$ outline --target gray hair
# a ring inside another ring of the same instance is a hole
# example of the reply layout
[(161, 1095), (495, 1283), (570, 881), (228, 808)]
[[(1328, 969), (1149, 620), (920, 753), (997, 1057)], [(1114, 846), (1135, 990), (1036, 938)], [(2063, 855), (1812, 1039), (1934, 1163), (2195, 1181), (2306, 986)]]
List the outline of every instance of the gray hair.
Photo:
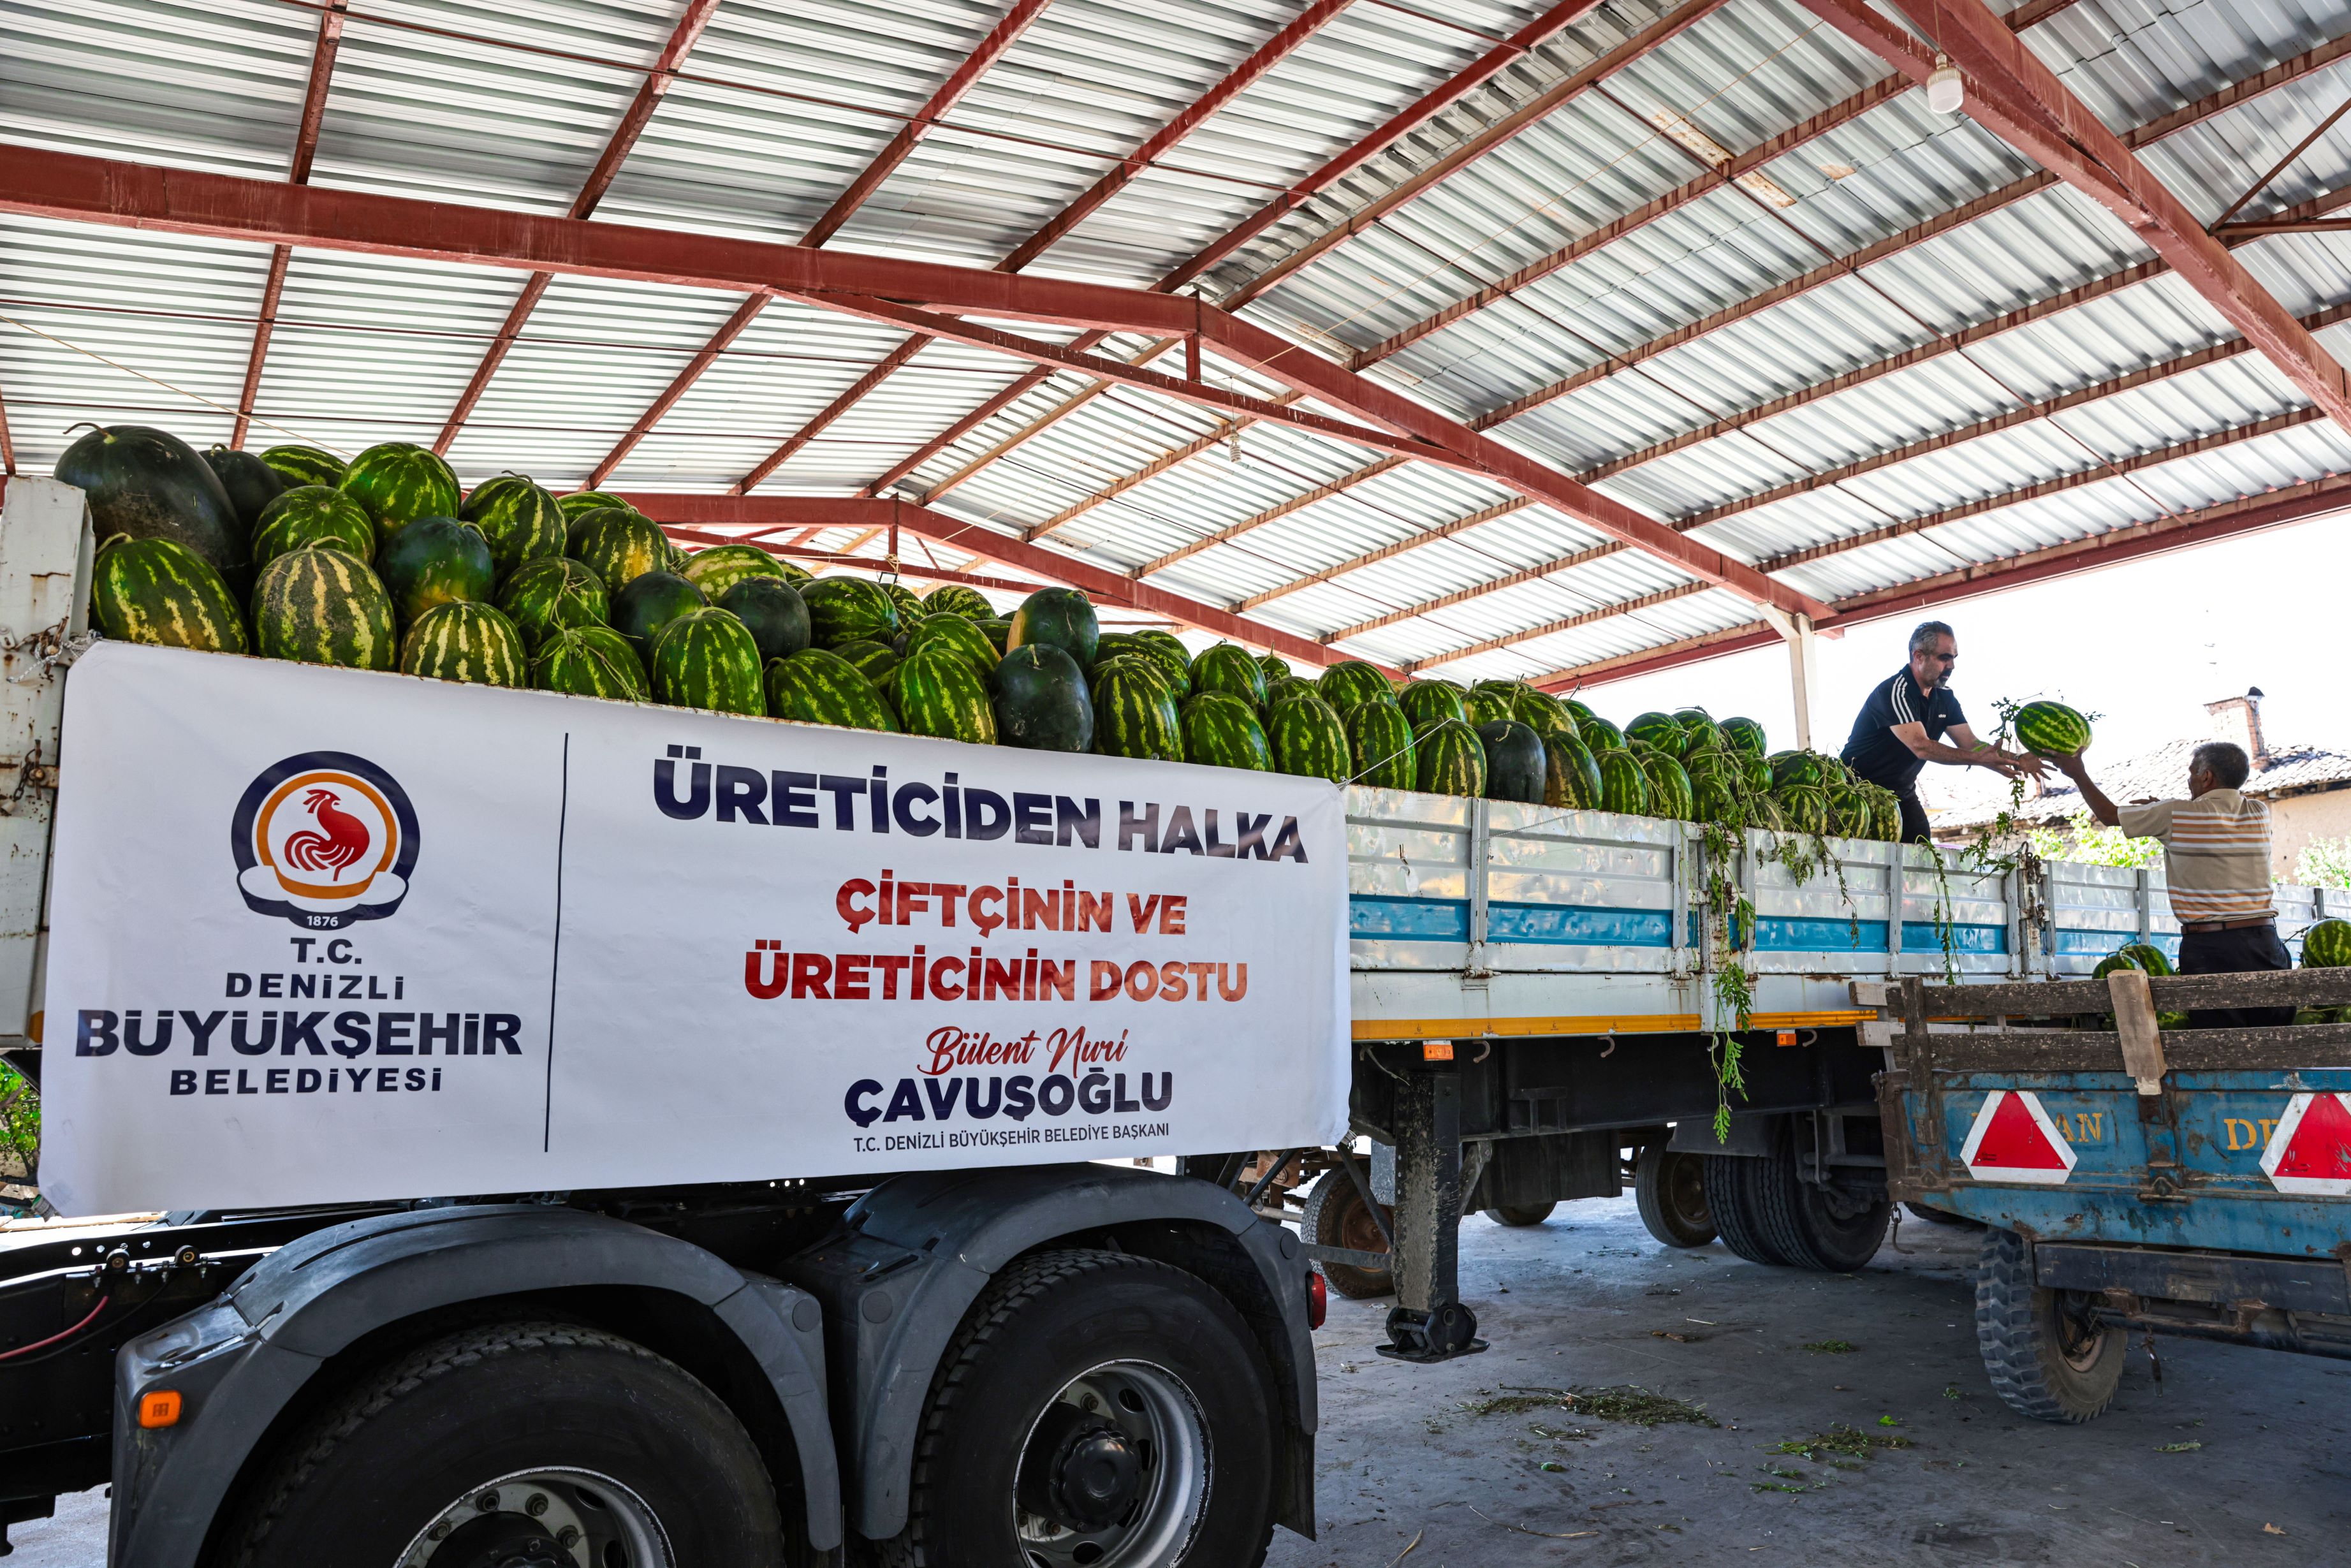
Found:
[(2209, 774), (2220, 788), (2238, 789), (2248, 778), (2251, 768), (2247, 754), (2241, 747), (2230, 742), (2210, 740), (2197, 747), (2190, 758), (2190, 773), (2199, 771)]
[(1908, 643), (1908, 652), (1914, 657), (1920, 653), (1932, 651), (1939, 639), (1949, 638), (1956, 642), (1956, 632), (1949, 623), (1939, 621), (1929, 621), (1918, 624), (1911, 632)]

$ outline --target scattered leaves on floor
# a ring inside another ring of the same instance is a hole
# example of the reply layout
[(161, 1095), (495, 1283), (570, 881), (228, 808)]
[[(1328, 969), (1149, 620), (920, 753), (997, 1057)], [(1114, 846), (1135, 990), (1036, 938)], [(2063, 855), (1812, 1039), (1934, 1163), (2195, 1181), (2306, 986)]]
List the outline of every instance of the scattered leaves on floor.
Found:
[(1866, 1458), (1876, 1448), (1904, 1448), (1915, 1446), (1907, 1437), (1865, 1434), (1842, 1423), (1833, 1424), (1827, 1431), (1808, 1438), (1792, 1439), (1766, 1448), (1766, 1453), (1799, 1457), (1813, 1462), (1834, 1462), (1839, 1458), (1854, 1459)]
[[(1512, 1415), (1547, 1408), (1566, 1410), (1582, 1416), (1654, 1427), (1669, 1422), (1717, 1427), (1721, 1425), (1698, 1405), (1660, 1395), (1636, 1385), (1625, 1385), (1597, 1388), (1558, 1388), (1505, 1385), (1489, 1396), (1459, 1406), (1467, 1416)], [(1558, 1436), (1590, 1436), (1572, 1429)]]
[(2158, 1446), (2155, 1451), (2161, 1453), (2180, 1453), (2199, 1450), (2204, 1445), (2199, 1440), (2190, 1440)]
[(1802, 1348), (1809, 1353), (1819, 1354), (1844, 1354), (1855, 1353), (1857, 1347), (1848, 1341), (1838, 1339), (1831, 1339), (1805, 1343)]

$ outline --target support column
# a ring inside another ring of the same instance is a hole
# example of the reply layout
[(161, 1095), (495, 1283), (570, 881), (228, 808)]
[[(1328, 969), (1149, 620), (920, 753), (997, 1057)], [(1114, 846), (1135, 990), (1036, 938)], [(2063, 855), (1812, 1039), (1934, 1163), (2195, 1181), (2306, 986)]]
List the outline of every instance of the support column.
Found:
[(1811, 697), (1818, 684), (1815, 633), (1812, 619), (1807, 614), (1785, 612), (1771, 605), (1758, 605), (1758, 609), (1785, 641), (1790, 656), (1792, 690), (1798, 749), (1813, 749)]
[(1390, 1312), (1386, 1326), (1391, 1343), (1377, 1348), (1382, 1355), (1419, 1363), (1437, 1362), (1485, 1350), (1486, 1343), (1475, 1337), (1475, 1316), (1458, 1301), (1458, 1232), (1463, 1200), (1458, 1077), (1448, 1071), (1412, 1072), (1396, 1094), (1395, 1250), (1398, 1305)]

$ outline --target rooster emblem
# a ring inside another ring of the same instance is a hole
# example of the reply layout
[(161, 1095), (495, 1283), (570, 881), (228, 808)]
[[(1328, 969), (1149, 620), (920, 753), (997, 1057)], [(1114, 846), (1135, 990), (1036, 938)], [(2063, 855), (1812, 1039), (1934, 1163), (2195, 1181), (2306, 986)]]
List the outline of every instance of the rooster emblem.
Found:
[(339, 798), (331, 789), (312, 787), (304, 797), (306, 808), (315, 818), (319, 826), (292, 834), (285, 841), (283, 852), (287, 862), (308, 872), (328, 871), (332, 881), (340, 881), (340, 871), (359, 862), (368, 852), (372, 839), (365, 821), (340, 809)]

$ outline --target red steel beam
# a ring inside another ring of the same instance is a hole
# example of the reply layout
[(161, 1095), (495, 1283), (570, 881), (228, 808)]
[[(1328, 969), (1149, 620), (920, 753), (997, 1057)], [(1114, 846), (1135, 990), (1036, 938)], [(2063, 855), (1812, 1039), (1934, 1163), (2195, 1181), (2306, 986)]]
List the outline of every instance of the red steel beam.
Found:
[(771, 297), (763, 292), (747, 296), (713, 336), (695, 355), (604, 457), (590, 469), (584, 487), (597, 489), (716, 360), (761, 312)]
[(737, 495), (746, 494), (786, 463), (851, 407), (912, 360), (933, 340), (917, 333), (906, 339), (761, 461), (730, 489)]
[[(346, 18), (344, 0), (331, 0), (319, 13), (312, 60), (287, 177), (292, 183), (307, 184), (313, 166), (330, 81)], [(248, 435), (264, 365), (272, 338), (292, 252), (290, 245), (273, 246), (256, 329), (228, 445), (242, 449)]]
[[(674, 80), (682, 63), (707, 26), (719, 0), (686, 0), (684, 11), (568, 211), (570, 218), (584, 220), (595, 210)], [(522, 329), (553, 280), (553, 272), (538, 271), (528, 278), (433, 445), (435, 454), (444, 455), (518, 339)]]
[(12, 476), (16, 473), (16, 455), (12, 434), (7, 421), (4, 398), (0, 400), (0, 476)]

